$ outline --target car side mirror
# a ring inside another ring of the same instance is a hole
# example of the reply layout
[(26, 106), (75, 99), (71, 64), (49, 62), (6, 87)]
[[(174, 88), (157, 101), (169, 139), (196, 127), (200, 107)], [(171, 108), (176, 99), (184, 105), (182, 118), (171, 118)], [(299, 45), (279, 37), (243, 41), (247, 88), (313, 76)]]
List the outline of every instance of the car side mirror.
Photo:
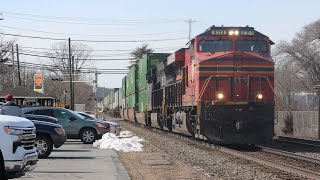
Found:
[(70, 115), (69, 120), (72, 121), (77, 120), (75, 117), (71, 116)]

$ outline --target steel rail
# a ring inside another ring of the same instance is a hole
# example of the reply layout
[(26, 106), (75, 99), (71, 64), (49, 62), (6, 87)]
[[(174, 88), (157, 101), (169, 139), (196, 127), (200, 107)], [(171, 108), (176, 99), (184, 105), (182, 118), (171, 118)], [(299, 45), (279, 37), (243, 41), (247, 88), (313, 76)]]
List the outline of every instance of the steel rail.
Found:
[(319, 147), (320, 149), (320, 143), (319, 141), (315, 141), (313, 142), (310, 140), (299, 139), (286, 137), (277, 137), (279, 138), (275, 138), (272, 140), (280, 141), (288, 143), (295, 144), (304, 145), (314, 147)]
[(320, 159), (314, 158), (309, 157), (301, 155), (286, 151), (275, 149), (267, 147), (261, 146), (257, 146), (257, 147), (261, 148), (262, 151), (283, 156), (293, 158), (300, 160), (301, 160), (314, 163), (316, 164), (320, 164)]

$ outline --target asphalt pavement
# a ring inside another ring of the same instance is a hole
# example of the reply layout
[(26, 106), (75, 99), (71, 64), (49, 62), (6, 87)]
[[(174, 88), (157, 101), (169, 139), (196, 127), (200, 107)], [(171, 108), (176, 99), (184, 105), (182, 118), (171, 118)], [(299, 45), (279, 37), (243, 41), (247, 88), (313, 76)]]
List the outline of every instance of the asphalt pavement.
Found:
[(76, 140), (68, 140), (63, 146), (59, 148), (54, 150), (48, 158), (39, 160), (37, 167), (35, 170), (28, 173), (17, 179), (25, 179), (48, 180), (75, 180), (79, 179), (94, 180), (126, 180), (130, 178), (123, 164), (119, 161), (117, 153), (113, 150), (109, 149), (97, 149), (92, 147), (92, 145), (88, 145), (84, 144), (80, 141)]

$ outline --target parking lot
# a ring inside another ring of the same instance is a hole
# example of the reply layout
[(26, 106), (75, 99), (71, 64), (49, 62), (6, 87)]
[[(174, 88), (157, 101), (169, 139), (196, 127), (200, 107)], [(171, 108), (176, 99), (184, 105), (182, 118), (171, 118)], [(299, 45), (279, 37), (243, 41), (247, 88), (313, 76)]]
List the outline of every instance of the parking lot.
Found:
[(38, 164), (36, 169), (17, 179), (28, 179), (45, 180), (62, 179), (66, 180), (83, 179), (98, 180), (107, 179), (113, 180), (111, 179), (123, 180), (130, 179), (127, 172), (125, 168), (122, 164), (118, 159), (118, 155), (114, 150), (108, 149), (97, 149), (92, 147), (92, 145), (83, 144), (80, 140), (68, 140), (63, 146), (58, 149), (55, 149), (49, 157), (45, 159), (39, 159)]

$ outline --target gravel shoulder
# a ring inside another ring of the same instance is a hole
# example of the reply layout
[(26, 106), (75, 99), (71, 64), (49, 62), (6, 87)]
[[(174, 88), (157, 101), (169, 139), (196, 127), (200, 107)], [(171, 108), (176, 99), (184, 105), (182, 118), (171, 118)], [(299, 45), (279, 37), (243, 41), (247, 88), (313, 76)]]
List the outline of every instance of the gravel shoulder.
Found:
[(203, 174), (209, 175), (213, 179), (286, 179), (286, 175), (281, 172), (269, 167), (264, 166), (244, 159), (233, 156), (229, 154), (223, 153), (217, 150), (197, 146), (192, 143), (189, 143), (178, 138), (173, 136), (164, 136), (150, 130), (147, 130), (139, 126), (136, 126), (131, 123), (126, 122), (122, 121), (121, 123), (122, 127), (136, 134), (140, 137), (144, 139), (153, 145), (157, 148), (171, 156), (171, 160), (175, 159), (185, 163), (192, 167), (203, 172)]
[(156, 148), (152, 145), (147, 142), (144, 142), (144, 151), (138, 152), (118, 152), (119, 158), (126, 168), (130, 176), (133, 180), (138, 179), (138, 180), (143, 179), (151, 179), (149, 180), (156, 179), (190, 179), (194, 180), (203, 179), (210, 179), (200, 172), (185, 164), (179, 161), (172, 158), (172, 157)]

